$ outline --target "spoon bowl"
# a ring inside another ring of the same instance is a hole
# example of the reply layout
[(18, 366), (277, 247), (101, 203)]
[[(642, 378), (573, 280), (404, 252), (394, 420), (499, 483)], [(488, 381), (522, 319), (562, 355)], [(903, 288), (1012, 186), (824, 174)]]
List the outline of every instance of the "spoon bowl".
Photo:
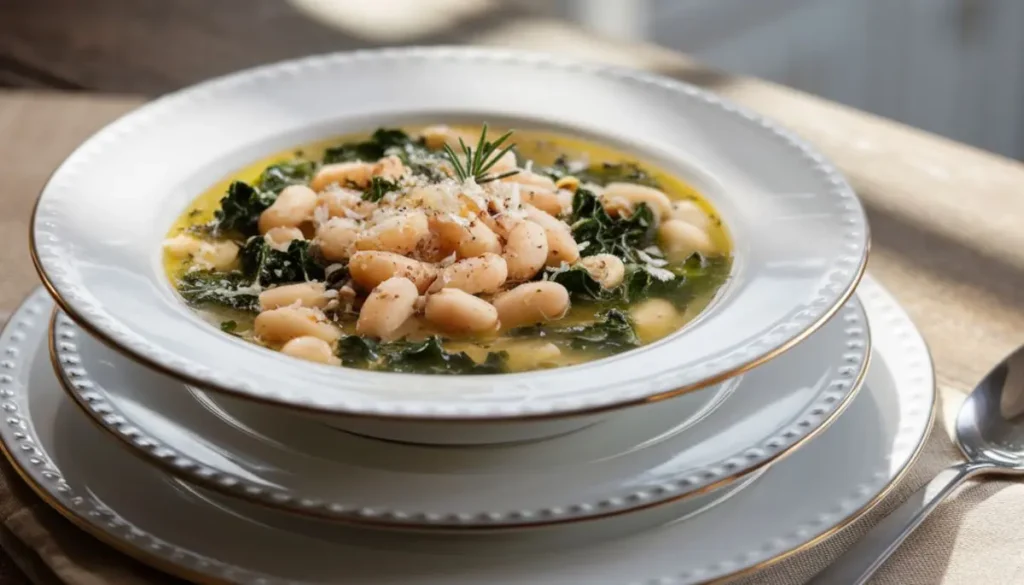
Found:
[(961, 406), (956, 421), (956, 442), (969, 461), (980, 463), (987, 462), (992, 464), (991, 472), (1024, 473), (1024, 345), (1003, 360), (982, 379)]

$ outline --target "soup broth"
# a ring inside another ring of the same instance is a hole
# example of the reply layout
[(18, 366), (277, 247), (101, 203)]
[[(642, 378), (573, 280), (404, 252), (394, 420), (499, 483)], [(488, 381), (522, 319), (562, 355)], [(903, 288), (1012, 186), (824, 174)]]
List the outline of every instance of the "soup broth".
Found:
[(538, 131), (499, 132), (486, 127), (434, 126), (402, 129), (380, 129), (369, 135), (342, 137), (274, 155), (235, 172), (199, 196), (171, 226), (164, 245), (165, 270), (176, 291), (206, 320), (226, 333), (310, 361), (384, 371), (448, 374), (506, 373), (578, 364), (634, 349), (676, 332), (705, 308), (729, 276), (732, 244), (713, 207), (680, 178), (606, 146), (564, 135)]

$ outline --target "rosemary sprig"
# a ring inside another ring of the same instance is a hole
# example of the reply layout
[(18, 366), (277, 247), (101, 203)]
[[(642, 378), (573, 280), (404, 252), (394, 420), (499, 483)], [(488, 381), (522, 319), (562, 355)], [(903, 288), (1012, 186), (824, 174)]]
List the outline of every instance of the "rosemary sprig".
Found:
[(480, 137), (475, 149), (468, 147), (460, 137), (459, 141), (460, 147), (465, 157), (465, 162), (461, 161), (459, 155), (447, 144), (443, 145), (444, 151), (449, 160), (458, 179), (464, 182), (470, 178), (474, 179), (476, 183), (481, 184), (501, 179), (519, 173), (518, 169), (492, 176), (487, 173), (502, 157), (514, 147), (512, 143), (498, 150), (509, 138), (513, 134), (512, 130), (507, 132), (493, 142), (487, 141), (487, 133), (488, 127), (484, 123)]

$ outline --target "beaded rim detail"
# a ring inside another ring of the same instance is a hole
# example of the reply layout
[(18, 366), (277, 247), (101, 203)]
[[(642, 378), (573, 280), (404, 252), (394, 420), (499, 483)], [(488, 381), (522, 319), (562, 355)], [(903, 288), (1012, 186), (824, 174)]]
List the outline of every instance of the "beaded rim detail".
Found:
[(786, 424), (757, 443), (720, 460), (689, 469), (675, 477), (641, 485), (630, 484), (632, 489), (612, 494), (599, 500), (569, 503), (558, 507), (509, 510), (481, 510), (476, 513), (393, 509), (360, 506), (349, 502), (327, 501), (282, 488), (271, 488), (238, 475), (206, 465), (147, 432), (144, 427), (130, 419), (110, 398), (110, 392), (90, 376), (87, 364), (79, 353), (76, 338), (86, 334), (66, 314), (55, 312), (51, 323), (50, 348), (54, 368), (64, 389), (95, 423), (125, 443), (132, 451), (182, 479), (225, 494), (274, 508), (351, 523), (422, 528), (491, 528), (537, 526), (596, 519), (666, 504), (710, 492), (766, 467), (791, 452), (829, 426), (841, 413), (860, 389), (870, 360), (870, 338), (863, 309), (859, 302), (853, 300), (835, 318), (843, 320), (845, 340), (831, 380), (821, 385), (821, 391)]

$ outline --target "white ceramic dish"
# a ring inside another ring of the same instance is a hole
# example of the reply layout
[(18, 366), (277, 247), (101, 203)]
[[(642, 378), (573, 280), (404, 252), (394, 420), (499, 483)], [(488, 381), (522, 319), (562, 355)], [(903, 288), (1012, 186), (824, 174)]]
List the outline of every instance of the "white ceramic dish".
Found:
[[(272, 507), (339, 520), (373, 525), (430, 528), (505, 528), (593, 519), (694, 497), (691, 509), (704, 508), (703, 493), (761, 469), (826, 427), (854, 395), (867, 368), (870, 342), (861, 303), (851, 300), (835, 318), (785, 355), (728, 381), (705, 405), (706, 390), (625, 411), (578, 432), (540, 442), (475, 448), (428, 447), (380, 441), (340, 432), (295, 413), (256, 403), (194, 392), (175, 379), (149, 371), (87, 335), (64, 314), (54, 315), (50, 345), (55, 368), (66, 390), (94, 420), (142, 456), (190, 482)], [(672, 506), (670, 513), (688, 512)], [(667, 520), (650, 514), (653, 522)]]
[(770, 564), (837, 531), (881, 499), (918, 453), (934, 416), (934, 382), (929, 355), (921, 337), (894, 300), (867, 278), (859, 292), (871, 322), (875, 355), (863, 390), (836, 423), (792, 456), (767, 470), (757, 482), (715, 507), (689, 519), (626, 537), (607, 539), (603, 531), (606, 522), (625, 522), (635, 515), (558, 527), (538, 544), (535, 531), (480, 535), (403, 535), (337, 526), (249, 506), (233, 506), (183, 485), (132, 455), (90, 423), (59, 388), (44, 347), (50, 302), (38, 293), (19, 309), (0, 338), (6, 368), (0, 381), (0, 404), (7, 420), (0, 428), (5, 453), (39, 494), (78, 525), (127, 553), (179, 575), (202, 583), (335, 583), (341, 574), (349, 584), (400, 585), (522, 585), (540, 583), (552, 585), (685, 585), (718, 579)]
[[(868, 229), (862, 207), (847, 183), (819, 154), (768, 121), (695, 87), (646, 73), (563, 61), (550, 56), (471, 48), (415, 48), (328, 55), (262, 67), (210, 81), (157, 100), (116, 121), (88, 140), (56, 171), (39, 198), (32, 229), (34, 257), (41, 276), (64, 309), (92, 333), (152, 367), (204, 387), (302, 409), (372, 419), (471, 421), (546, 418), (597, 412), (659, 399), (720, 381), (774, 357), (820, 326), (852, 293), (867, 259)], [(173, 219), (200, 192), (236, 168), (267, 154), (316, 139), (384, 124), (471, 119), (524, 127), (539, 126), (574, 133), (618, 145), (675, 171), (701, 189), (715, 205), (733, 237), (736, 258), (731, 278), (711, 307), (682, 332), (639, 350), (576, 367), (510, 375), (440, 377), (347, 370), (301, 362), (225, 335), (193, 315), (167, 282), (160, 264), (160, 243)]]

